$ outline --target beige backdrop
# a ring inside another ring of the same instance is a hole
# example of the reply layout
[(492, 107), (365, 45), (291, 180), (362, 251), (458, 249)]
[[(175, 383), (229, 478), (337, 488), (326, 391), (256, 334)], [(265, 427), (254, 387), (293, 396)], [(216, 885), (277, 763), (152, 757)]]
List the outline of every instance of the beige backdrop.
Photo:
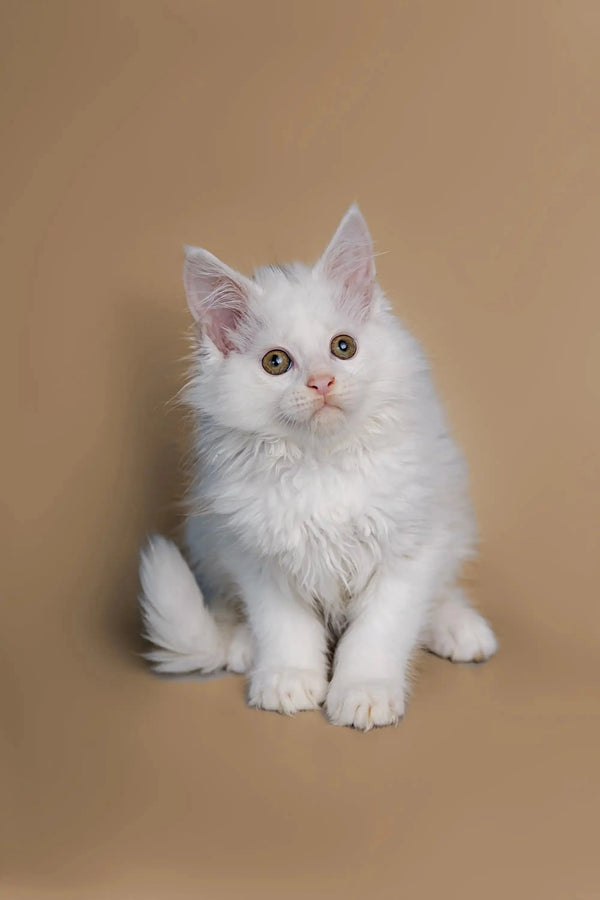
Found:
[[(600, 10), (596, 0), (411, 0), (407, 2), (210, 0), (4, 0), (1, 5), (3, 274), (5, 426), (6, 590), (1, 678), (4, 768), (1, 896), (10, 900), (143, 900), (257, 898), (520, 898), (598, 900), (599, 578), (599, 452)], [(400, 727), (365, 735), (331, 727), (315, 712), (289, 719), (246, 709), (242, 679), (173, 682), (153, 678), (137, 655), (136, 553), (147, 531), (176, 527), (185, 423), (168, 402), (182, 383), (188, 319), (180, 278), (183, 242), (205, 245), (242, 271), (267, 261), (317, 257), (348, 204), (358, 198), (376, 240), (380, 277), (402, 317), (424, 342), (469, 464), (483, 541), (472, 592), (498, 629), (502, 652), (487, 666), (454, 666), (424, 654), (409, 712)]]

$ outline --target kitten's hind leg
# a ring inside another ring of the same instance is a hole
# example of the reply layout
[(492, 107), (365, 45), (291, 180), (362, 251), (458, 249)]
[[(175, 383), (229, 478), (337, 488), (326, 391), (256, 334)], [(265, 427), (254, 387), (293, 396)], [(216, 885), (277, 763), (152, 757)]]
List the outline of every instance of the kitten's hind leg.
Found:
[(239, 602), (226, 596), (222, 596), (212, 599), (211, 610), (223, 636), (225, 648), (225, 667), (228, 671), (240, 674), (248, 672), (252, 664), (254, 650), (250, 628), (240, 609)]
[(234, 627), (229, 645), (227, 651), (227, 669), (232, 672), (240, 674), (248, 672), (252, 664), (253, 656), (253, 649), (251, 632), (248, 626), (245, 622), (240, 622)]
[(455, 662), (481, 662), (492, 656), (497, 651), (497, 640), (489, 624), (470, 604), (460, 587), (454, 586), (445, 590), (431, 611), (429, 622), (423, 633), (423, 643), (426, 648), (437, 655)]

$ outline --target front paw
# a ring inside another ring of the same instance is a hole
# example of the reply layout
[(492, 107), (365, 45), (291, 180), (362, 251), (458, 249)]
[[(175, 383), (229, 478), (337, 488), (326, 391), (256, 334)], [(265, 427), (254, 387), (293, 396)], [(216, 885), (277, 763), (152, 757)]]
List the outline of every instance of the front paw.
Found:
[(249, 705), (267, 710), (273, 710), (289, 715), (301, 710), (317, 709), (325, 698), (327, 690), (327, 680), (321, 672), (307, 669), (265, 669), (253, 672), (250, 678), (248, 698)]
[(332, 724), (350, 726), (366, 731), (372, 728), (396, 724), (403, 715), (405, 706), (403, 690), (396, 682), (384, 680), (377, 680), (361, 682), (336, 682), (335, 677), (328, 692), (325, 706), (328, 717)]

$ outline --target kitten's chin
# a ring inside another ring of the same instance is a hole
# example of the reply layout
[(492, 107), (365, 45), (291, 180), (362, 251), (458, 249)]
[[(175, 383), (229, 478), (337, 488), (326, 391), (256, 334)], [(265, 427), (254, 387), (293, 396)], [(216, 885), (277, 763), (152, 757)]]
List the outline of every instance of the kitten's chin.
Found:
[(329, 404), (325, 404), (315, 412), (311, 417), (308, 424), (311, 431), (316, 434), (326, 434), (340, 429), (344, 424), (346, 420), (346, 416), (344, 412), (340, 407)]

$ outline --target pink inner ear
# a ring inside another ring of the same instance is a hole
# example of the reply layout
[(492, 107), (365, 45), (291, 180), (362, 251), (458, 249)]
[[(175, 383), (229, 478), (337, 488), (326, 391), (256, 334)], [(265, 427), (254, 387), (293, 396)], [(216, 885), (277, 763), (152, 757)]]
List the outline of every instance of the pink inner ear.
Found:
[(228, 354), (235, 346), (232, 336), (240, 324), (246, 312), (252, 284), (248, 279), (231, 269), (207, 251), (191, 247), (186, 249), (186, 259), (184, 269), (184, 283), (189, 306), (194, 317), (208, 337), (223, 354)]
[(220, 351), (226, 355), (233, 349), (232, 334), (240, 323), (244, 313), (244, 308), (241, 303), (237, 303), (235, 294), (229, 298), (229, 302), (223, 298), (224, 291), (216, 287), (220, 300), (213, 306), (208, 306), (201, 318), (201, 322), (210, 338)]
[(368, 260), (353, 252), (346, 252), (341, 260), (337, 260), (329, 271), (330, 277), (341, 286), (340, 299), (343, 305), (348, 304), (358, 306), (363, 311), (367, 310), (372, 300), (374, 279), (372, 269)]
[(368, 311), (373, 297), (375, 277), (375, 269), (372, 243), (366, 223), (358, 207), (353, 206), (345, 215), (333, 238), (320, 261), (320, 265), (326, 276), (338, 285), (340, 304), (354, 306), (363, 316)]

